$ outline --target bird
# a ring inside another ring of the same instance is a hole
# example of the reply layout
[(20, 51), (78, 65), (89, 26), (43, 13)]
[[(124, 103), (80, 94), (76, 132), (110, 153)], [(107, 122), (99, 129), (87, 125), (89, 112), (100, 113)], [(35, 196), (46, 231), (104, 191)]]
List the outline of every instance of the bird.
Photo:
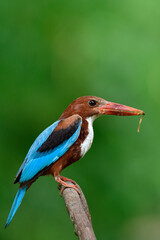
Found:
[(75, 188), (79, 192), (77, 184), (72, 180), (62, 176), (61, 175), (62, 170), (83, 157), (90, 148), (92, 144), (94, 136), (93, 123), (95, 119), (103, 115), (133, 116), (134, 115), (146, 115), (143, 111), (138, 109), (108, 101), (99, 97), (93, 96), (84, 96), (76, 99), (67, 107), (58, 120), (47, 128), (39, 135), (31, 146), (22, 164), (19, 169), (14, 181), (15, 184), (19, 182), (19, 188), (13, 203), (6, 222), (5, 228), (9, 225), (21, 203), (26, 192), (37, 179), (41, 176), (48, 175), (52, 175), (56, 181), (64, 188), (69, 187)]

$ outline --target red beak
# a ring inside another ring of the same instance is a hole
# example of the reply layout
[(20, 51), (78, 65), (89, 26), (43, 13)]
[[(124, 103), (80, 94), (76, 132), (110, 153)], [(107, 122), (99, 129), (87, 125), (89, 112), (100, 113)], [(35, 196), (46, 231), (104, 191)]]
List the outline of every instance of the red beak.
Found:
[(136, 109), (128, 106), (106, 101), (108, 102), (104, 105), (100, 107), (98, 107), (100, 114), (106, 115), (110, 115), (127, 116), (140, 115), (144, 115), (146, 114), (142, 111), (138, 109)]

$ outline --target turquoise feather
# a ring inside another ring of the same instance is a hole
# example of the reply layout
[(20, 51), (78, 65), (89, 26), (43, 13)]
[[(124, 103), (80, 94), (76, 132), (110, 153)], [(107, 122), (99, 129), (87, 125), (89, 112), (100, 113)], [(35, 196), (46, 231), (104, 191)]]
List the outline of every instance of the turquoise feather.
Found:
[(15, 214), (21, 203), (26, 191), (28, 186), (26, 186), (24, 187), (19, 189), (16, 195), (13, 203), (8, 217), (7, 220), (5, 227), (6, 228), (10, 223)]

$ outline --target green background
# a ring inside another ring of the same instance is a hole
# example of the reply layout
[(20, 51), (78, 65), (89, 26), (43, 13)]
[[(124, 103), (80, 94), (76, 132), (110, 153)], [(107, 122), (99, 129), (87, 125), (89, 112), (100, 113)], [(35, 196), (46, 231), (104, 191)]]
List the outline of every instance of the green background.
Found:
[(117, 102), (144, 110), (146, 114), (142, 123), (140, 133), (137, 133), (139, 117), (126, 117), (104, 116), (94, 122), (95, 138), (91, 149), (83, 159), (64, 170), (62, 175), (74, 179), (80, 185), (83, 190), (88, 202), (97, 239), (104, 240), (160, 240), (160, 153), (159, 140), (160, 128), (160, 0), (113, 0), (79, 0), (49, 0), (21, 1), (1, 0), (0, 6), (0, 147), (0, 240), (14, 240), (21, 239), (26, 240), (61, 239), (68, 240), (77, 239), (73, 232), (73, 228), (66, 211), (63, 200), (59, 195), (57, 184), (52, 177), (42, 177), (34, 184), (27, 193), (20, 208), (8, 229), (4, 230), (5, 222), (18, 187), (12, 184), (17, 171), (23, 160), (30, 146), (39, 133), (59, 118), (64, 109), (77, 97), (85, 95), (96, 95), (110, 101)]

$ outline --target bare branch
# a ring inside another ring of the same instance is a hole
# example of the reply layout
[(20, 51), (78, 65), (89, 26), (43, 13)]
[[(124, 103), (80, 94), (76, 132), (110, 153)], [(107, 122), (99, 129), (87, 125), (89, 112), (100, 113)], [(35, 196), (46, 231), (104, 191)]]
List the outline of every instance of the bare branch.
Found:
[(70, 218), (74, 227), (75, 233), (79, 238), (81, 240), (96, 240), (96, 238), (93, 229), (90, 215), (87, 203), (84, 195), (81, 189), (79, 188), (81, 192), (81, 197), (75, 189), (71, 188), (65, 188), (63, 191), (62, 195)]

